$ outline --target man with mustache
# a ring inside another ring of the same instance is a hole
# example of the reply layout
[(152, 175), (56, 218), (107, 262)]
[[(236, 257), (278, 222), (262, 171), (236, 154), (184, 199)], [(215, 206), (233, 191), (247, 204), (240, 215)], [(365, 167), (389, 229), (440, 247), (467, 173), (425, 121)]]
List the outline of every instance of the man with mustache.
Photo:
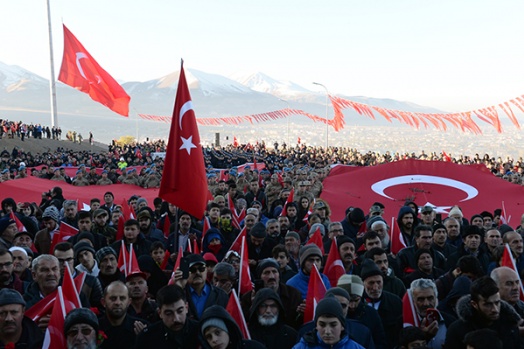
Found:
[(105, 348), (109, 349), (118, 348), (131, 348), (135, 345), (136, 337), (148, 324), (143, 320), (132, 316), (126, 313), (131, 301), (129, 294), (129, 290), (123, 282), (119, 281), (113, 281), (104, 291), (104, 295), (102, 299), (102, 304), (105, 308), (105, 315), (99, 318), (100, 329), (107, 335), (107, 338), (100, 347), (101, 349)]
[(43, 333), (35, 323), (29, 318), (24, 316), (26, 303), (21, 294), (15, 290), (5, 288), (0, 290), (0, 314), (3, 314), (0, 317), (0, 344), (3, 348), (7, 343), (13, 343), (15, 348), (30, 348), (32, 349), (41, 348), (43, 343)]
[(33, 282), (29, 286), (24, 294), (24, 298), (27, 304), (26, 307), (29, 308), (48, 295), (54, 292), (59, 285), (60, 277), (60, 268), (58, 259), (55, 256), (47, 254), (42, 254), (33, 260), (32, 267)]
[(186, 297), (185, 291), (177, 285), (168, 285), (160, 289), (157, 293), (156, 299), (158, 304), (158, 314), (161, 320), (148, 327), (141, 333), (137, 337), (137, 344), (135, 349), (146, 349), (150, 348), (161, 349), (181, 348), (182, 349), (192, 349), (198, 347), (198, 323), (188, 317), (188, 303)]
[[(279, 264), (274, 258), (268, 258), (260, 261), (256, 271), (256, 275), (263, 285), (263, 289), (268, 288), (276, 292), (282, 302), (285, 316), (284, 320), (286, 324), (296, 329), (302, 324), (297, 319), (298, 314), (297, 309), (302, 302), (302, 297), (299, 291), (294, 287), (284, 284), (280, 279)], [(252, 304), (252, 293), (247, 293), (241, 297), (241, 302), (245, 315), (249, 314), (249, 310)]]
[(500, 298), (510, 304), (522, 318), (524, 315), (524, 302), (520, 300), (520, 295), (519, 290), (521, 281), (517, 274), (513, 269), (504, 266), (496, 268), (491, 272), (490, 276), (496, 283), (499, 288)]

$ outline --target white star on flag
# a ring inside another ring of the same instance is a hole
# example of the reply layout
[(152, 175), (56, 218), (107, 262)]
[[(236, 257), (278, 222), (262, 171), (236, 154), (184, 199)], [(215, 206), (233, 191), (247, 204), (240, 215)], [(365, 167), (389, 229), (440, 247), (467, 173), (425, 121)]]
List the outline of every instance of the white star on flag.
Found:
[(193, 136), (191, 136), (188, 138), (181, 137), (181, 139), (183, 143), (179, 150), (185, 149), (188, 153), (188, 155), (191, 155), (191, 149), (193, 148), (197, 148), (192, 142), (192, 140)]

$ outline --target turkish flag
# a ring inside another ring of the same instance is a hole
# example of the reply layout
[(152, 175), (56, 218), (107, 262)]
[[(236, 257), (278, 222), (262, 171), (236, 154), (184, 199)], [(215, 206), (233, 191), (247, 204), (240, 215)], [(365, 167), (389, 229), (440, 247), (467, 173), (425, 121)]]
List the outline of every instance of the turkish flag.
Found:
[(245, 339), (251, 339), (249, 331), (242, 311), (239, 300), (235, 292), (231, 292), (230, 297), (228, 303), (226, 307), (226, 311), (230, 314), (240, 328), (244, 340)]
[(418, 206), (430, 205), (445, 218), (453, 205), (459, 205), (466, 218), (485, 210), (492, 212), (504, 201), (507, 216), (520, 217), (522, 214), (521, 205), (524, 194), (524, 187), (503, 180), (495, 176), (483, 165), (460, 165), (450, 162), (409, 159), (375, 166), (359, 167), (339, 165), (332, 168), (329, 175), (323, 182), (323, 187), (321, 198), (329, 202), (332, 212), (331, 221), (342, 220), (345, 216), (345, 211), (348, 206), (359, 207), (365, 211), (377, 201), (381, 202), (386, 206), (383, 218), (389, 223), (392, 217), (397, 217), (400, 209), (407, 199), (416, 202)]
[(183, 254), (183, 250), (181, 246), (180, 245), (179, 250), (177, 256), (177, 257), (170, 279), (168, 283), (168, 285), (171, 285), (175, 283), (175, 278), (174, 280), (175, 272), (180, 266), (181, 260)]
[(195, 217), (203, 217), (209, 194), (201, 144), (194, 110), (182, 63), (169, 137), (164, 164), (164, 170), (159, 191), (159, 197), (182, 209)]
[(171, 225), (170, 219), (168, 214), (167, 213), (164, 217), (163, 232), (166, 239), (169, 237), (169, 229)]
[(241, 257), (240, 261), (239, 282), (239, 295), (243, 295), (253, 290), (253, 285), (251, 279), (249, 265), (248, 251), (246, 238), (245, 235), (242, 239), (242, 246), (240, 255)]
[(392, 254), (396, 255), (401, 250), (406, 247), (406, 244), (402, 235), (400, 229), (396, 220), (393, 216), (392, 218), (391, 229), (390, 237), (391, 249)]
[(239, 144), (237, 139), (235, 135), (234, 137), (233, 144), (234, 147), (238, 147)]
[(71, 32), (63, 24), (64, 36), (64, 50), (61, 69), (58, 80), (89, 95), (95, 101), (99, 102), (120, 115), (128, 116), (130, 98), (125, 91), (95, 60)]
[(324, 267), (324, 273), (328, 278), (331, 285), (337, 285), (338, 280), (341, 276), (345, 274), (345, 270), (338, 248), (337, 244), (336, 239), (332, 239), (332, 241), (329, 254)]
[(420, 326), (418, 315), (415, 308), (412, 297), (412, 292), (409, 288), (402, 298), (403, 323), (403, 327), (407, 327), (412, 326), (419, 327)]
[(121, 240), (121, 247), (117, 264), (120, 271), (126, 276), (127, 276), (127, 272), (129, 267), (128, 264), (129, 260), (129, 256), (123, 240)]
[(57, 295), (54, 300), (52, 312), (49, 321), (48, 326), (46, 330), (43, 344), (42, 349), (67, 349), (65, 334), (64, 333), (64, 322), (66, 314), (74, 308), (66, 309), (65, 301), (61, 286), (59, 286), (57, 291)]
[(71, 237), (77, 234), (79, 231), (78, 229), (64, 222), (61, 222), (59, 227), (59, 231), (54, 233), (52, 240), (50, 248), (50, 252), (53, 253), (54, 249), (54, 248), (58, 243), (66, 241)]
[(313, 263), (313, 267), (310, 274), (308, 286), (308, 290), (306, 298), (306, 307), (304, 313), (304, 323), (308, 322), (313, 321), (314, 317), (315, 310), (318, 302), (323, 299), (327, 291), (326, 287), (323, 282), (317, 267)]
[(247, 232), (245, 227), (244, 227), (239, 234), (235, 239), (231, 245), (232, 246), (228, 249), (237, 252), (240, 256), (242, 245), (242, 239), (246, 237), (247, 237)]
[(519, 279), (519, 294), (520, 300), (524, 301), (524, 290), (521, 278), (520, 277), (519, 271), (518, 271), (514, 260), (512, 254), (511, 250), (508, 244), (506, 242), (502, 257), (501, 266), (504, 266), (510, 268), (515, 271)]
[(287, 205), (292, 202), (293, 202), (294, 198), (294, 186), (291, 190), (289, 195), (285, 203), (284, 204), (282, 211), (280, 215), (281, 216), (287, 216)]
[(323, 245), (322, 237), (321, 233), (320, 228), (317, 228), (313, 234), (309, 239), (306, 244), (313, 244), (317, 245), (320, 249), (322, 253), (323, 256), (325, 253)]

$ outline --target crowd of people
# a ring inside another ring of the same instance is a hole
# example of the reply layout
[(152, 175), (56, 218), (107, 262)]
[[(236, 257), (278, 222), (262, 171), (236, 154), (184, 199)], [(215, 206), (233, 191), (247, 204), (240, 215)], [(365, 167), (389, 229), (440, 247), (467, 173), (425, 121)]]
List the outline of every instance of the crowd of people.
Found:
[[(407, 202), (399, 211), (397, 220), (405, 247), (397, 252), (392, 246), (389, 226), (382, 217), (385, 207), (378, 201), (370, 207), (348, 207), (345, 218), (339, 222), (331, 220), (330, 203), (320, 198), (323, 180), (329, 173), (330, 157), (304, 146), (290, 151), (268, 150), (262, 144), (251, 148), (205, 149), (206, 160), (211, 166), (208, 185), (214, 199), (207, 205), (204, 217), (195, 217), (159, 198), (152, 202), (133, 194), (125, 204), (116, 205), (111, 191), (91, 199), (89, 210), (79, 210), (76, 198), (65, 198), (59, 182), (49, 193), (44, 193), (40, 202), (18, 202), (15, 197), (2, 199), (0, 225), (0, 342), (39, 348), (50, 321), (50, 312), (38, 311), (57, 291), (68, 269), (73, 277), (87, 274), (79, 296), (83, 307), (68, 314), (62, 334), (69, 348), (85, 347), (92, 348), (145, 348), (153, 345), (162, 348), (328, 348), (520, 348), (524, 346), (524, 304), (520, 299), (520, 272), (524, 269), (523, 220), (517, 228), (504, 224), (500, 209), (464, 218), (459, 206), (453, 207), (443, 221), (438, 221), (433, 207)], [(236, 242), (239, 234), (245, 234), (252, 290), (247, 290), (241, 280), (241, 253)], [(133, 164), (138, 158), (136, 148), (113, 145), (109, 152), (89, 161), (126, 158)], [(242, 324), (228, 307), (232, 292), (238, 295), (251, 340), (242, 331)], [(327, 292), (312, 301), (310, 282), (317, 270)], [(265, 168), (259, 171), (247, 165), (238, 173), (235, 167), (254, 158), (258, 163), (265, 162)], [(134, 269), (123, 266), (124, 256), (132, 251), (139, 265)], [(139, 163), (152, 151), (163, 151), (163, 144), (159, 142), (139, 149), (145, 153)], [(317, 305), (313, 316), (308, 313), (308, 299)], [(223, 176), (212, 168), (228, 168), (227, 175)], [(337, 264), (329, 260), (337, 251), (340, 257)], [(330, 269), (336, 264), (344, 269), (335, 274)], [(508, 267), (507, 259), (514, 261), (515, 268)]]

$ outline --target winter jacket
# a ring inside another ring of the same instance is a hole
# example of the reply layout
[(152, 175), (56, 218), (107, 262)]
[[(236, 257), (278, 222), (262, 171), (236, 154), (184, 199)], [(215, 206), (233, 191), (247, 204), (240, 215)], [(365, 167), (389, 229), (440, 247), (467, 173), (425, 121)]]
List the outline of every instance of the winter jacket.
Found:
[[(348, 333), (348, 337), (365, 348), (368, 349), (374, 349), (376, 348), (372, 337), (371, 330), (366, 326), (359, 321), (346, 318), (346, 332)], [(315, 329), (315, 323), (312, 321), (305, 324), (300, 328), (299, 333), (299, 340), (307, 333)]]
[(199, 323), (198, 332), (198, 338), (203, 349), (211, 349), (211, 347), (205, 339), (202, 333), (201, 327), (209, 318), (218, 318), (224, 321), (228, 330), (230, 343), (227, 349), (264, 349), (265, 347), (260, 343), (256, 341), (243, 339), (240, 329), (235, 321), (225, 309), (225, 308), (217, 305), (213, 305), (205, 310)]
[[(384, 290), (379, 300), (380, 302), (378, 309), (378, 314), (379, 314), (384, 328), (387, 344), (386, 348), (392, 348), (398, 343), (399, 333), (402, 327), (402, 300), (398, 297)], [(369, 302), (374, 302), (370, 299), (365, 299)], [(368, 298), (365, 292), (364, 293), (364, 298)]]
[[(225, 308), (229, 300), (229, 296), (221, 289), (212, 285), (208, 284), (209, 288), (209, 294), (207, 298), (204, 306), (204, 310), (213, 305), (219, 305)], [(199, 318), (196, 306), (193, 302), (191, 294), (191, 289), (189, 285), (186, 285), (186, 295), (189, 308), (188, 317), (198, 320)]]
[(445, 349), (465, 349), (466, 345), (462, 342), (467, 333), (480, 329), (488, 328), (493, 330), (498, 333), (499, 338), (503, 344), (503, 348), (514, 349), (524, 348), (524, 347), (519, 335), (518, 323), (521, 319), (515, 310), (507, 303), (501, 300), (500, 307), (500, 314), (499, 319), (489, 324), (483, 321), (471, 304), (471, 295), (466, 295), (457, 301), (457, 314), (459, 319), (452, 324), (448, 329), (444, 346)]
[(173, 331), (165, 326), (163, 322), (159, 321), (145, 328), (137, 337), (135, 349), (148, 349), (152, 348), (157, 349), (170, 349), (174, 348), (187, 349), (191, 349), (198, 348), (199, 344), (198, 339), (198, 322), (187, 318), (183, 328), (179, 331)]
[[(248, 319), (248, 326), (250, 333), (252, 339), (258, 341), (267, 347), (265, 348), (278, 349), (290, 349), (296, 344), (297, 332), (291, 327), (285, 324), (284, 319), (286, 315), (282, 302), (276, 292), (269, 288), (265, 288), (258, 291), (251, 307)], [(258, 320), (258, 309), (260, 305), (268, 299), (274, 300), (278, 304), (279, 311), (277, 323), (271, 326), (261, 326)]]
[(377, 310), (365, 304), (364, 300), (361, 300), (354, 313), (348, 312), (347, 318), (359, 321), (364, 325), (371, 331), (374, 343), (377, 349), (386, 349), (386, 340), (384, 328)]
[[(301, 292), (302, 298), (302, 299), (306, 299), (309, 281), (310, 276), (309, 275), (305, 275), (302, 269), (301, 269), (297, 275), (288, 280), (286, 284), (293, 287), (297, 289)], [(326, 289), (330, 289), (331, 287), (330, 283), (328, 279), (325, 275), (321, 273), (321, 277), (323, 282), (326, 287)]]
[(343, 330), (341, 337), (342, 337), (340, 341), (333, 345), (326, 344), (322, 341), (315, 328), (315, 330), (307, 333), (301, 338), (300, 342), (293, 347), (293, 349), (365, 349), (364, 347), (352, 340), (347, 336)]

